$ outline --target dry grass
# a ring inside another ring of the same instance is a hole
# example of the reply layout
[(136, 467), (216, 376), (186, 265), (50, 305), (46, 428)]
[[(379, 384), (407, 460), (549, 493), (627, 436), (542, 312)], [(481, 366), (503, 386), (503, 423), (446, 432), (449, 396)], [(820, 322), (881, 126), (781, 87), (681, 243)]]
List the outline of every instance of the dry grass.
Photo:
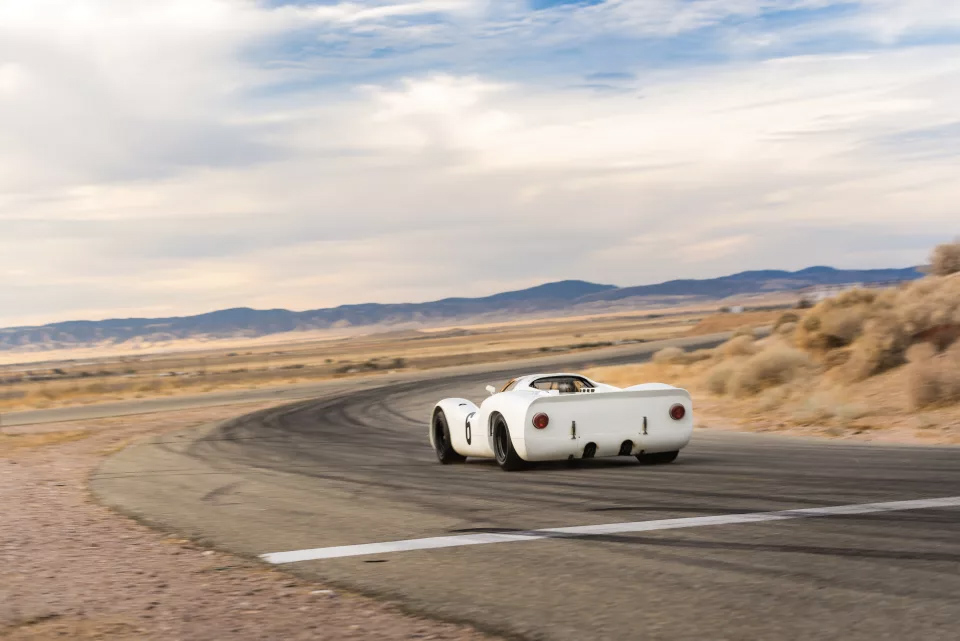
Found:
[[(672, 352), (659, 355), (654, 364), (629, 371), (629, 377), (614, 368), (600, 368), (591, 373), (599, 380), (628, 378), (614, 385), (659, 381), (684, 387), (697, 393), (697, 403), (729, 421), (742, 421), (772, 429), (798, 429), (836, 436), (869, 434), (871, 438), (896, 431), (942, 442), (960, 442), (960, 273), (946, 276), (929, 276), (916, 282), (885, 290), (852, 290), (825, 301), (804, 312), (784, 312), (772, 324), (776, 330), (766, 339), (754, 340), (746, 331), (700, 358)], [(957, 251), (953, 245), (947, 250), (937, 250), (941, 266)]]
[(960, 240), (950, 243), (936, 247), (931, 257), (930, 273), (937, 276), (946, 276), (960, 272)]
[(780, 332), (783, 326), (789, 326), (795, 329), (796, 325), (802, 320), (802, 314), (795, 311), (783, 312), (777, 319), (773, 327), (775, 331)]
[(707, 366), (707, 361), (701, 361), (690, 365), (660, 364), (652, 362), (640, 364), (593, 368), (585, 370), (584, 374), (601, 382), (621, 387), (626, 387), (640, 383), (654, 381), (666, 382), (681, 387), (693, 386), (697, 379), (695, 372)]
[(900, 319), (890, 310), (885, 310), (865, 322), (862, 336), (852, 346), (849, 358), (843, 367), (843, 372), (853, 381), (858, 381), (899, 366), (906, 362), (906, 352), (911, 343), (911, 338), (906, 332)]
[(584, 372), (590, 377), (619, 386), (658, 381), (688, 389), (693, 393), (697, 426), (753, 431), (775, 431), (795, 434), (894, 442), (944, 443), (960, 444), (960, 403), (944, 403), (917, 409), (910, 398), (908, 367), (901, 367), (859, 382), (841, 385), (829, 377), (818, 375), (817, 369), (788, 383), (767, 388), (754, 395), (737, 396), (726, 389), (743, 364), (742, 359), (702, 361), (688, 365), (664, 365), (650, 364), (596, 368)]
[(778, 344), (771, 344), (765, 349), (742, 361), (741, 367), (734, 369), (732, 378), (728, 384), (728, 391), (736, 396), (753, 396), (766, 389), (786, 384), (809, 372), (812, 367), (812, 361), (805, 353), (790, 347)]
[(69, 639), (73, 641), (101, 641), (105, 639), (130, 639), (143, 638), (137, 633), (138, 627), (130, 621), (103, 619), (96, 621), (88, 621), (78, 617), (57, 617), (39, 618), (35, 620), (27, 620), (6, 629), (0, 629), (0, 637), (10, 641), (50, 641), (56, 639)]
[(921, 353), (913, 353), (908, 369), (908, 379), (910, 396), (915, 408), (925, 408), (939, 405), (960, 403), (960, 343), (944, 353), (940, 354), (931, 353), (933, 350), (925, 350)]
[(667, 347), (655, 353), (653, 357), (653, 361), (658, 364), (686, 364), (690, 362), (687, 352), (681, 348), (677, 347)]
[(733, 363), (723, 363), (710, 370), (704, 380), (706, 386), (709, 391), (716, 395), (724, 395), (728, 393), (731, 381), (734, 377), (736, 373), (736, 365)]
[(0, 450), (8, 453), (16, 450), (33, 449), (61, 444), (86, 438), (91, 434), (86, 430), (68, 430), (66, 431), (12, 434), (0, 433)]
[(662, 339), (684, 334), (708, 312), (685, 311), (676, 313), (610, 315), (579, 319), (554, 319), (469, 329), (455, 328), (444, 331), (401, 331), (342, 339), (274, 344), (243, 350), (225, 349), (188, 353), (154, 354), (139, 356), (0, 367), (0, 412), (130, 399), (278, 386), (402, 370), (425, 370), (439, 367), (495, 362)]
[(689, 335), (703, 335), (731, 331), (743, 330), (752, 333), (754, 327), (761, 327), (773, 325), (784, 312), (776, 310), (738, 313), (723, 313), (710, 315), (704, 318), (689, 331)]
[(896, 288), (878, 291), (853, 290), (821, 303), (809, 311), (792, 334), (796, 346), (810, 353), (834, 371), (835, 380), (860, 381), (900, 366), (907, 362), (907, 352), (913, 344), (929, 342), (942, 352), (960, 337), (960, 273), (949, 276), (933, 276)]
[(733, 337), (720, 347), (720, 351), (725, 358), (735, 358), (741, 356), (753, 356), (759, 349), (753, 336), (740, 334)]
[[(829, 351), (821, 357), (821, 365), (825, 371), (833, 370), (841, 367), (845, 365), (849, 362), (853, 351), (849, 348), (842, 348)], [(843, 378), (842, 374), (840, 377)]]
[(835, 408), (836, 404), (832, 399), (825, 395), (821, 394), (817, 394), (809, 397), (797, 404), (790, 414), (792, 421), (799, 425), (808, 426), (828, 423), (836, 414)]
[(932, 358), (938, 353), (937, 347), (930, 343), (918, 343), (911, 346), (906, 352), (906, 360), (910, 363), (914, 363)]
[(788, 322), (780, 325), (776, 328), (776, 333), (781, 336), (786, 337), (792, 336), (795, 332), (799, 324), (792, 322)]
[(905, 325), (904, 330), (911, 334), (936, 343), (941, 350), (958, 337), (956, 329), (960, 324), (960, 273), (951, 276), (941, 277), (927, 277), (913, 284), (898, 297), (895, 304)]
[(836, 426), (846, 426), (869, 414), (868, 409), (863, 405), (836, 398), (836, 394), (829, 392), (818, 392), (795, 404), (791, 417), (796, 424), (812, 426), (832, 423)]
[(861, 335), (865, 321), (869, 317), (877, 296), (876, 292), (864, 290), (853, 290), (821, 303), (809, 311), (799, 325), (796, 337), (796, 344), (803, 349), (823, 351), (845, 347), (852, 343)]

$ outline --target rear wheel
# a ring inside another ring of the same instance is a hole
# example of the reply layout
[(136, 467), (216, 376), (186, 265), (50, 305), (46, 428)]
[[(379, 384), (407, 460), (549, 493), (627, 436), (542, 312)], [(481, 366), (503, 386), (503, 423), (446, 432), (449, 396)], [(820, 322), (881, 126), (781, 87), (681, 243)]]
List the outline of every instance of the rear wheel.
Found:
[(438, 459), (441, 464), (445, 464), (459, 463), (465, 461), (466, 457), (458, 454), (452, 446), (449, 429), (445, 414), (442, 410), (437, 410), (434, 415), (432, 428), (433, 432), (434, 449)]
[(494, 437), (493, 441), (495, 455), (497, 462), (504, 471), (516, 471), (523, 470), (528, 464), (517, 453), (513, 446), (509, 431), (505, 421), (502, 417), (496, 417), (494, 425)]
[(671, 451), (667, 452), (646, 454), (640, 454), (636, 455), (637, 460), (642, 464), (646, 465), (665, 464), (673, 462), (679, 456), (679, 451)]

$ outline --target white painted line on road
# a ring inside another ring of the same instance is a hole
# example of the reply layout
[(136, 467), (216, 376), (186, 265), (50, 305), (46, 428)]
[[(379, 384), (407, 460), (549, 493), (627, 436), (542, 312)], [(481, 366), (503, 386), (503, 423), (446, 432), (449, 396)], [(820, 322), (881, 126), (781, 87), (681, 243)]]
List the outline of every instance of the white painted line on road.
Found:
[(260, 558), (272, 564), (285, 564), (307, 561), (420, 550), (536, 540), (580, 536), (590, 536), (723, 525), (767, 522), (816, 517), (865, 514), (892, 511), (960, 507), (960, 496), (942, 498), (797, 509), (791, 510), (670, 519), (543, 529), (506, 534), (498, 533), (484, 533), (413, 539), (387, 542), (329, 547), (264, 554)]

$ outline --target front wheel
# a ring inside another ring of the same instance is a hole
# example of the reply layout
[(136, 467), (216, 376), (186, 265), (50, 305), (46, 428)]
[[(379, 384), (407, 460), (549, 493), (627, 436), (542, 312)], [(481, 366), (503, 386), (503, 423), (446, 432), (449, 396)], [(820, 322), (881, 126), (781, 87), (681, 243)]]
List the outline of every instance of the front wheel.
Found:
[(669, 451), (671, 452), (666, 452), (647, 454), (640, 454), (636, 455), (637, 460), (642, 464), (646, 465), (665, 464), (675, 461), (679, 454), (679, 451)]
[(452, 445), (449, 429), (445, 414), (442, 410), (437, 410), (434, 416), (432, 429), (435, 452), (440, 463), (445, 465), (455, 463), (459, 463), (465, 461), (466, 457), (461, 455), (456, 452)]
[(527, 462), (520, 457), (513, 446), (508, 427), (502, 417), (498, 417), (494, 425), (494, 451), (497, 462), (504, 471), (519, 471), (527, 468)]

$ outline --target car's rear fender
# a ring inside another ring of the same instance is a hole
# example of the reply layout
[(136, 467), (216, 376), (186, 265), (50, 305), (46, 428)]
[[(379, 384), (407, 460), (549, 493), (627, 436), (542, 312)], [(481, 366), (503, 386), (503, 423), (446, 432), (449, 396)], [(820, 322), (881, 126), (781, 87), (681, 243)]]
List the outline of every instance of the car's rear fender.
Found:
[(430, 428), (429, 432), (431, 445), (435, 447), (434, 438), (434, 418), (438, 411), (443, 411), (447, 422), (452, 446), (457, 453), (466, 456), (484, 456), (483, 452), (487, 449), (485, 431), (483, 427), (477, 430), (474, 425), (467, 427), (467, 420), (475, 415), (479, 408), (471, 401), (461, 398), (448, 398), (437, 403), (431, 415)]
[(525, 390), (516, 390), (493, 395), (483, 402), (478, 417), (486, 425), (486, 444), (491, 457), (493, 454), (493, 428), (498, 416), (502, 417), (508, 428), (513, 445), (520, 457), (524, 459), (524, 423), (530, 403), (537, 397), (537, 393)]

